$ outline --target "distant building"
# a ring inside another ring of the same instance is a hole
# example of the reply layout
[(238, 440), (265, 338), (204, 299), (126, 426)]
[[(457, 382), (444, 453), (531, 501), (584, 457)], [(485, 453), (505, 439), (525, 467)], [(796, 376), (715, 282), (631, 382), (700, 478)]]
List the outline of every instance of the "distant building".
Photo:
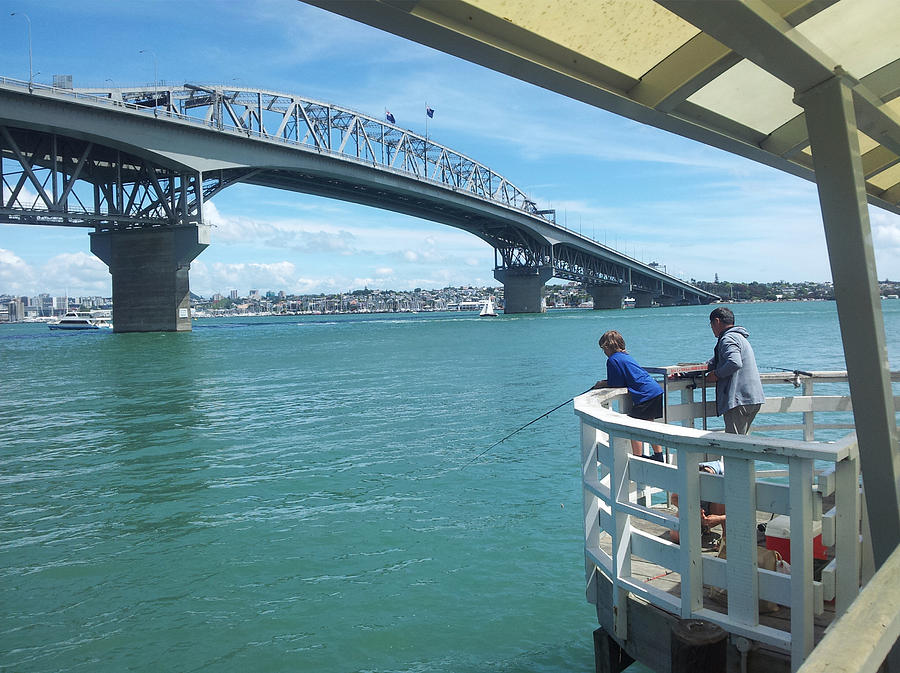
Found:
[(23, 302), (19, 299), (14, 299), (8, 303), (8, 322), (19, 322), (24, 319), (25, 315)]
[(233, 301), (234, 300), (238, 299), (239, 295), (238, 294), (238, 290), (234, 289), (230, 291), (230, 297)]

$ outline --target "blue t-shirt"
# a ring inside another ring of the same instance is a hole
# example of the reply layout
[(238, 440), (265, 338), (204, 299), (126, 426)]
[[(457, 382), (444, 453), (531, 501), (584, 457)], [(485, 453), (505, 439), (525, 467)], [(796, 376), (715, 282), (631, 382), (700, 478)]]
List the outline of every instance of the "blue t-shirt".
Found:
[(631, 395), (633, 404), (638, 404), (654, 398), (662, 394), (662, 389), (659, 385), (645, 370), (641, 368), (631, 356), (624, 352), (616, 352), (609, 356), (607, 362), (607, 386), (615, 388), (626, 387)]

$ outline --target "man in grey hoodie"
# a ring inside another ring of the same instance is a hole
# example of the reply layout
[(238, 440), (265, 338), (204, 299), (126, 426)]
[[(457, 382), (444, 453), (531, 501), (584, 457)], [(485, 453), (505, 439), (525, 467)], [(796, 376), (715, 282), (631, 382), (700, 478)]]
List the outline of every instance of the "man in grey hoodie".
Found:
[(706, 381), (716, 382), (716, 394), (717, 414), (724, 416), (726, 432), (734, 434), (748, 434), (750, 426), (765, 399), (761, 382), (753, 351), (749, 343), (747, 330), (734, 324), (734, 314), (729, 308), (719, 307), (710, 313), (710, 326), (717, 339), (713, 358), (707, 363), (709, 373)]

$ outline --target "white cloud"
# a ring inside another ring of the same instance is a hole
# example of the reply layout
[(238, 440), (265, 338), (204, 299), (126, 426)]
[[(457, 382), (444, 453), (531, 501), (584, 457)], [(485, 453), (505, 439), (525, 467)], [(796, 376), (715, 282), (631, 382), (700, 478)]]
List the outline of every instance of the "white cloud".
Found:
[(205, 288), (207, 292), (211, 290), (224, 292), (235, 288), (245, 293), (250, 289), (294, 289), (300, 280), (295, 266), (292, 262), (284, 261), (273, 263), (230, 263), (215, 262), (209, 265), (196, 259), (191, 265), (190, 278), (192, 288)]
[(70, 295), (88, 295), (111, 296), (111, 279), (105, 264), (92, 255), (82, 252), (60, 254), (51, 258), (45, 263), (39, 266), (29, 264), (10, 250), (0, 249), (0, 291), (12, 294), (32, 295), (43, 292), (60, 295), (66, 292)]
[(268, 246), (280, 249), (287, 248), (302, 252), (336, 252), (340, 254), (357, 253), (354, 234), (346, 230), (317, 222), (298, 219), (253, 219), (241, 216), (223, 215), (211, 201), (205, 205), (205, 218), (213, 227), (216, 241)]
[(9, 250), (0, 249), (0, 286), (2, 292), (17, 295), (35, 293), (33, 284), (35, 279), (35, 273), (25, 261)]
[(873, 233), (873, 239), (876, 246), (884, 251), (893, 251), (897, 254), (900, 254), (900, 216), (880, 211), (871, 211), (871, 222)]
[(895, 280), (900, 278), (900, 216), (873, 208), (869, 211), (876, 257), (876, 266), (879, 278)]

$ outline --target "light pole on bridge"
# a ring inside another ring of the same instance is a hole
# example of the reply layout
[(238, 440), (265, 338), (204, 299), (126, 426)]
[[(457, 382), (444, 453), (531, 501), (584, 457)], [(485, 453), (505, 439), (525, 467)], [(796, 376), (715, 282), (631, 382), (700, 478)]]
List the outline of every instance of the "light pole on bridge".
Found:
[(33, 92), (33, 76), (34, 78), (33, 70), (32, 47), (32, 34), (30, 17), (26, 14), (21, 12), (11, 12), (10, 16), (20, 15), (24, 17), (27, 23), (28, 50), (29, 54), (29, 92)]
[(154, 82), (153, 99), (154, 115), (157, 115), (158, 92), (158, 62), (156, 53), (152, 50), (147, 49), (138, 50), (140, 54), (148, 53), (153, 56), (154, 64)]

